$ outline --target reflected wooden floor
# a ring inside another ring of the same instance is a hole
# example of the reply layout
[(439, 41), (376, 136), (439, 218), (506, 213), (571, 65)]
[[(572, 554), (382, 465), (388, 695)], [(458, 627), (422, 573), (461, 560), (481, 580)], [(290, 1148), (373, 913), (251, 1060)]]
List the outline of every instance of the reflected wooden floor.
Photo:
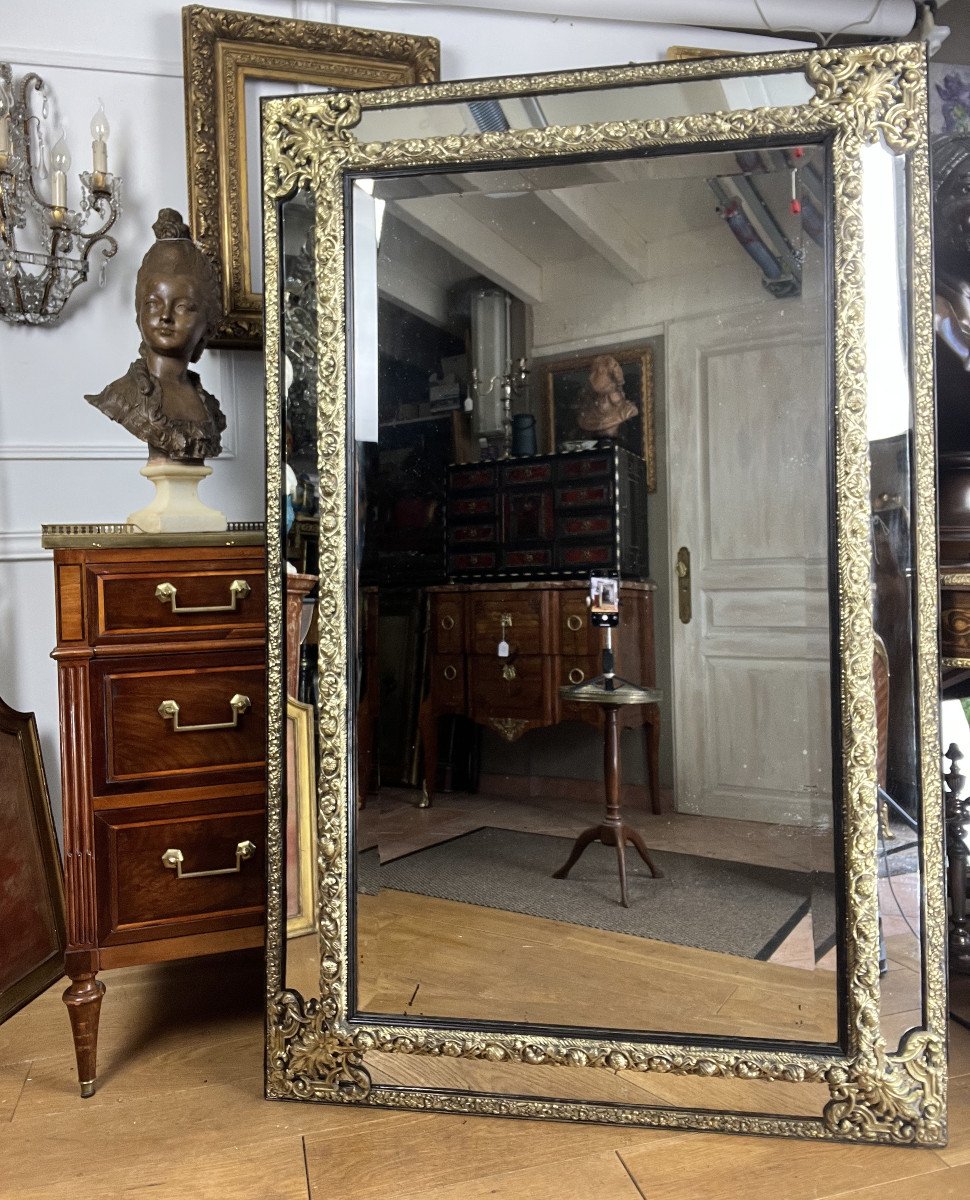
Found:
[[(486, 1002), (495, 1019), (584, 1024), (576, 1013), (602, 1013), (604, 998), (615, 1013), (612, 1027), (684, 1032), (685, 1005), (690, 1014), (690, 1033), (757, 1037), (759, 1020), (773, 1037), (835, 1041), (835, 948), (816, 963), (813, 918), (806, 916), (765, 963), (611, 933), (595, 934), (585, 927), (401, 893), (383, 893), (377, 897), (361, 897), (361, 1006), (393, 1014), (479, 1017)], [(486, 825), (572, 837), (588, 824), (597, 804), (536, 795), (521, 800), (502, 796), (456, 794), (441, 797), (430, 810), (415, 807), (416, 793), (386, 788), (360, 812), (360, 847), (377, 845), (385, 861)], [(667, 813), (659, 815), (631, 809), (627, 816), (654, 849), (802, 871), (832, 870), (831, 836), (804, 828)], [(906, 875), (880, 881), (880, 903), (890, 969), (883, 982), (884, 1033), (891, 1044), (920, 1019), (919, 954), (913, 931), (920, 921), (917, 878)], [(294, 952), (293, 969), (311, 987), (313, 967)]]
[(382, 891), (378, 896), (360, 895), (358, 915), (360, 1002), (364, 1010), (396, 1015), (470, 1018), (563, 1025), (832, 1042), (836, 1041), (836, 974), (830, 971), (810, 971), (499, 910), (395, 891)]
[[(101, 1085), (93, 1099), (80, 1101), (60, 983), (0, 1028), (0, 1196), (14, 1200), (74, 1200), (85, 1193), (109, 1200), (474, 1200), (736, 1200), (887, 1200), (961, 1200), (970, 1193), (970, 1031), (951, 1023), (950, 1145), (939, 1151), (850, 1146), (753, 1138), (369, 1110), (327, 1105), (268, 1103), (262, 1099), (262, 970), (259, 955), (249, 954), (104, 972), (108, 990), (102, 1018)], [(954, 985), (950, 1008), (970, 1021), (970, 980)], [(693, 1080), (695, 1104), (712, 1081)], [(717, 1102), (729, 1109), (731, 1080)]]

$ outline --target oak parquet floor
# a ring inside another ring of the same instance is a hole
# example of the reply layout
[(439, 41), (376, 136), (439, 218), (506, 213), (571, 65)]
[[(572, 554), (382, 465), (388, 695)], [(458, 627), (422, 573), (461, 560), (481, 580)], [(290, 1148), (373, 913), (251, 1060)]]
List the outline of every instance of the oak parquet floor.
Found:
[[(926, 1151), (554, 1124), (267, 1102), (262, 1099), (262, 970), (258, 954), (249, 953), (105, 973), (109, 989), (103, 1013), (101, 1087), (91, 1101), (78, 1098), (68, 1024), (57, 985), (0, 1028), (0, 1196), (5, 1200), (69, 1200), (86, 1193), (112, 1200), (512, 1200), (729, 1200), (741, 1195), (747, 1200), (884, 1200), (888, 1196), (940, 1200), (970, 1195), (970, 1032), (951, 1022), (951, 1141), (946, 1150)], [(951, 1008), (970, 1019), (970, 979), (954, 984)]]
[[(262, 961), (257, 952), (104, 972), (108, 990), (101, 1017), (99, 1092), (87, 1102), (78, 1096), (72, 1044), (59, 983), (0, 1028), (0, 1200), (74, 1200), (85, 1193), (109, 1200), (504, 1200), (761, 1200), (882, 1200), (899, 1195), (914, 1200), (970, 1196), (970, 1031), (951, 1022), (951, 1131), (949, 1147), (939, 1151), (854, 1147), (777, 1140), (385, 1111), (325, 1105), (269, 1103), (262, 1098)], [(804, 865), (816, 848), (793, 836), (763, 847), (759, 832), (728, 821), (722, 831), (706, 827), (704, 840), (726, 857)], [(628, 1081), (647, 1103), (700, 1104), (716, 1082), (718, 1103), (731, 1108), (731, 1082), (657, 1076)], [(643, 816), (654, 845), (698, 853), (697, 821)], [(901, 929), (886, 930), (893, 970), (901, 974), (916, 967)], [(510, 826), (547, 824), (550, 812), (537, 800), (534, 814), (496, 807), (488, 816), (506, 815)], [(400, 831), (402, 852), (417, 823), (449, 816), (444, 804), (434, 814), (411, 811)], [(950, 1007), (970, 1021), (970, 980), (957, 980)], [(461, 1083), (455, 1072), (489, 1066), (441, 1061), (442, 1085)], [(805, 955), (804, 932), (774, 961), (796, 965)], [(406, 1084), (409, 1059), (389, 1058), (388, 1079)], [(562, 832), (585, 817), (577, 811)]]

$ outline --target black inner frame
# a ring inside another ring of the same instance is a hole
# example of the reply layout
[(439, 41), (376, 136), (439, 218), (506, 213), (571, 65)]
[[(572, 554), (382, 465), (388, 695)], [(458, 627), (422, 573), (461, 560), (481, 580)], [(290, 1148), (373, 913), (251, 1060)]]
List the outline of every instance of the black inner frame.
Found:
[[(732, 1047), (759, 1050), (780, 1049), (823, 1056), (848, 1050), (848, 1011), (845, 974), (845, 864), (836, 850), (836, 874), (839, 881), (836, 891), (838, 966), (837, 1021), (840, 1033), (838, 1044), (693, 1034), (449, 1018), (412, 1017), (356, 1010), (357, 968), (356, 953), (346, 953), (348, 1024), (365, 1027), (390, 1021), (398, 1027), (518, 1034), (528, 1031), (544, 1037)], [(370, 177), (389, 178), (419, 174), (449, 174), (460, 168), (463, 172), (511, 170), (680, 154), (718, 153), (814, 144), (824, 147), (826, 179), (832, 176), (831, 136), (754, 139), (583, 155), (579, 154), (489, 162), (465, 162), (344, 174), (345, 229), (349, 232), (352, 224), (352, 186), (355, 179)], [(829, 537), (828, 549), (831, 707), (833, 715), (841, 712), (841, 668), (838, 647), (839, 615), (834, 436), (835, 432), (834, 317), (832, 305), (826, 309), (828, 356), (827, 494)], [(347, 338), (347, 424), (345, 448), (350, 496), (356, 497), (356, 450), (352, 420), (354, 320), (353, 289), (354, 268), (352, 238), (345, 235), (345, 295)], [(348, 802), (347, 889), (348, 951), (356, 947), (356, 804)], [(843, 768), (841, 721), (832, 719), (833, 835), (837, 848), (844, 848), (842, 812)], [(827, 295), (834, 292), (833, 193), (829, 186), (826, 198), (826, 243), (824, 254)], [(356, 562), (357, 523), (354, 503), (347, 503), (347, 563)], [(348, 628), (347, 694), (351, 712), (357, 685), (351, 670), (356, 643), (356, 629)], [(349, 623), (357, 609), (357, 578), (349, 571), (346, 602)], [(356, 762), (356, 730), (354, 721), (348, 721), (348, 763)], [(350, 771), (349, 787), (356, 786)]]

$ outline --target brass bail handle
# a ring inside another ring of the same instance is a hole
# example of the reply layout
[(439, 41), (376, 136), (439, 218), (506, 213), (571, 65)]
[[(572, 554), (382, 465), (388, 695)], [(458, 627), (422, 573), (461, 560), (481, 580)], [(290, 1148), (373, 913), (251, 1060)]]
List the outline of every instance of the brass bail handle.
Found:
[(186, 606), (178, 607), (177, 602), (177, 587), (170, 582), (162, 582), (156, 587), (155, 596), (162, 604), (169, 603), (171, 612), (179, 615), (197, 613), (208, 613), (231, 612), (236, 611), (238, 603), (250, 594), (251, 588), (247, 581), (243, 579), (234, 579), (229, 586), (230, 603), (225, 605), (203, 606)]
[(235, 852), (236, 861), (234, 866), (230, 867), (188, 872), (181, 870), (184, 859), (183, 852), (177, 848), (167, 849), (162, 856), (162, 862), (165, 867), (175, 870), (178, 879), (206, 877), (240, 872), (242, 862), (253, 857), (256, 849), (254, 844), (247, 839), (237, 844)]
[(172, 719), (174, 732), (195, 732), (237, 728), (239, 717), (251, 707), (251, 702), (248, 696), (240, 694), (234, 694), (228, 702), (233, 714), (231, 721), (191, 725), (179, 725), (180, 706), (176, 701), (171, 699), (164, 699), (158, 707), (158, 713), (164, 720)]
[(675, 573), (677, 577), (677, 585), (679, 618), (682, 623), (689, 624), (692, 618), (691, 576), (690, 550), (686, 547), (681, 547), (677, 553), (675, 568)]

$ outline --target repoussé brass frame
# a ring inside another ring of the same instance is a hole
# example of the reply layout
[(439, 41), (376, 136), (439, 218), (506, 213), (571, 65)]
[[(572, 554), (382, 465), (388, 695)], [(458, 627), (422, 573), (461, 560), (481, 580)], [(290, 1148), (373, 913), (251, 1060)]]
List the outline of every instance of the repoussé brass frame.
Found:
[(262, 343), (262, 295), (252, 288), (247, 182), (248, 176), (244, 91), (247, 78), (338, 88), (386, 87), (432, 82), (439, 77), (439, 44), (436, 39), (217, 9), (194, 5), (182, 9), (189, 208), (193, 237), (219, 267), (222, 283), (224, 320), (209, 345), (216, 348), (259, 348)]
[[(264, 213), (267, 280), (279, 277), (278, 203), (298, 188), (313, 188), (316, 197), (317, 313), (321, 336), (318, 396), (321, 551), (319, 674), (319, 835), (320, 997), (306, 1000), (284, 987), (282, 951), (279, 736), (271, 727), (269, 762), (269, 836), (268, 961), (267, 1094), (428, 1110), (530, 1116), (931, 1146), (945, 1142), (945, 917), (938, 723), (930, 242), (926, 223), (911, 228), (911, 355), (915, 413), (915, 570), (917, 710), (922, 798), (923, 1023), (893, 1051), (880, 1033), (873, 645), (862, 225), (862, 148), (879, 139), (907, 160), (911, 211), (929, 212), (925, 55), (920, 44), (906, 43), (584, 71), (379, 92), (273, 99), (264, 106)], [(347, 505), (344, 179), (348, 173), (529, 159), (695, 144), (707, 147), (775, 138), (827, 141), (834, 183), (834, 413), (842, 761), (842, 845), (835, 848), (843, 863), (845, 1036), (841, 1054), (831, 1048), (605, 1040), (598, 1036), (550, 1037), (526, 1026), (509, 1033), (432, 1021), (376, 1024), (349, 1014), (348, 846), (347, 621)], [(672, 118), (361, 144), (353, 135), (362, 110), (373, 107), (734, 76), (803, 71), (814, 94), (802, 105), (698, 114)], [(811, 1104), (817, 1088), (804, 1091), (806, 1108), (740, 1111), (603, 1103), (373, 1082), (368, 1067), (376, 1052), (559, 1066), (822, 1085), (828, 1095), (821, 1112)], [(281, 488), (280, 325), (275, 304), (267, 309), (268, 528), (279, 528)], [(270, 633), (269, 712), (282, 715), (282, 564), (280, 546), (269, 546)]]

